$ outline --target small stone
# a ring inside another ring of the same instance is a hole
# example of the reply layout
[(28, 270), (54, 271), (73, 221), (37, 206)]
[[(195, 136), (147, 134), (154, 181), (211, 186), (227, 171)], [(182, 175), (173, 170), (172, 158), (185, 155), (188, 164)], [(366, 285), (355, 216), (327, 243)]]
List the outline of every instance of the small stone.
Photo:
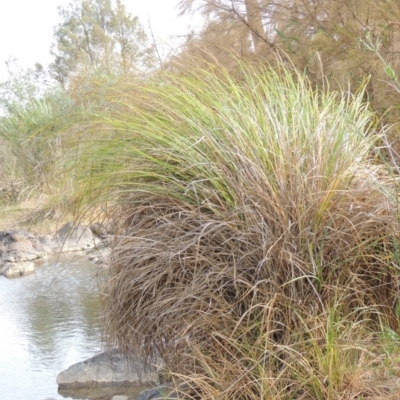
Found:
[(125, 395), (116, 395), (114, 396), (113, 396), (111, 400), (130, 400), (130, 397), (129, 397)]

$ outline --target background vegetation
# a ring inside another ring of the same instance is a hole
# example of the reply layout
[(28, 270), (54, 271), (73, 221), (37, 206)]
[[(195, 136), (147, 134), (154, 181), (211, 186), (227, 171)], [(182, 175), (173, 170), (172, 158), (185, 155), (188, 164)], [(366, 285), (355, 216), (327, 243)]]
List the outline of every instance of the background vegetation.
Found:
[(111, 342), (127, 350), (140, 353), (150, 362), (162, 362), (172, 381), (191, 399), (326, 399), (397, 398), (399, 320), (398, 119), (399, 89), (398, 34), (399, 7), (396, 1), (340, 1), (182, 0), (179, 4), (182, 13), (201, 12), (205, 19), (201, 31), (189, 33), (183, 46), (164, 60), (157, 59), (157, 43), (150, 43), (138, 19), (129, 14), (120, 0), (81, 0), (60, 9), (61, 23), (56, 27), (52, 49), (53, 62), (47, 69), (38, 63), (34, 68), (17, 68), (17, 61), (11, 59), (9, 80), (0, 84), (1, 198), (4, 227), (12, 222), (5, 215), (22, 217), (14, 224), (50, 220), (65, 212), (74, 212), (76, 219), (100, 217), (113, 225), (114, 234), (110, 274), (104, 288), (106, 330)]

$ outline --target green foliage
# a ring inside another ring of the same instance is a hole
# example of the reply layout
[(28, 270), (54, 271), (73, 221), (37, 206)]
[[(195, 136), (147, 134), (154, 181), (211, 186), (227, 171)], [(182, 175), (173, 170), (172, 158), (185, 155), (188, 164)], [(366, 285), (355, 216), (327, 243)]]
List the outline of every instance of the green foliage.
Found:
[(400, 91), (400, 88), (396, 71), (392, 68), (381, 54), (382, 40), (380, 37), (375, 38), (375, 40), (372, 39), (370, 32), (367, 32), (365, 39), (363, 43), (366, 48), (377, 56), (380, 61), (381, 61), (383, 69), (386, 75), (390, 80), (390, 84), (398, 91)]
[(54, 173), (56, 159), (60, 156), (63, 147), (61, 138), (57, 133), (67, 117), (71, 107), (71, 102), (66, 94), (62, 92), (56, 92), (41, 99), (32, 99), (24, 104), (15, 103), (7, 115), (0, 119), (0, 136), (8, 150), (2, 157), (2, 169), (8, 171), (3, 178), (8, 184), (16, 184), (29, 195), (34, 189), (43, 189), (44, 185), (54, 186), (61, 177)]
[(14, 113), (14, 110), (26, 106), (31, 100), (40, 98), (44, 93), (46, 89), (45, 80), (46, 79), (45, 72), (40, 64), (36, 64), (34, 69), (22, 67), (18, 60), (14, 58), (11, 58), (6, 61), (8, 72), (8, 79), (5, 81), (0, 83), (0, 114)]
[(76, 0), (65, 7), (59, 7), (59, 13), (62, 21), (55, 29), (55, 40), (52, 51), (54, 58), (51, 68), (54, 77), (65, 87), (73, 76), (81, 74), (89, 76), (98, 75), (124, 75), (136, 73), (143, 71), (151, 67), (153, 59), (153, 50), (147, 41), (146, 35), (137, 17), (133, 17), (128, 13), (120, 0)]

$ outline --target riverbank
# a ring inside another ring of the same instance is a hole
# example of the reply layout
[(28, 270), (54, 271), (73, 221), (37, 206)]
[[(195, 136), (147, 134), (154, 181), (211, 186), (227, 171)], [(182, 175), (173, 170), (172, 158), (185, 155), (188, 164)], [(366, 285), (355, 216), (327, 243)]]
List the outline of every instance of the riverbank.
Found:
[(85, 253), (92, 262), (105, 266), (107, 262), (111, 240), (111, 234), (107, 233), (107, 229), (98, 223), (93, 224), (89, 226), (78, 225), (68, 222), (52, 235), (40, 235), (36, 236), (26, 230), (20, 229), (11, 229), (0, 232), (0, 274), (8, 278), (13, 278), (26, 275), (30, 273), (34, 272), (34, 261), (36, 261), (54, 254), (73, 253)]

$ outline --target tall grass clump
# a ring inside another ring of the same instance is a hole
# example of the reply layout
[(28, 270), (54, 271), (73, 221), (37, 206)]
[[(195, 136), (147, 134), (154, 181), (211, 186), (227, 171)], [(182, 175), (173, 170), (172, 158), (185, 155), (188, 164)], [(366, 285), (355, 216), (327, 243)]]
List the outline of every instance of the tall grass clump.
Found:
[(14, 104), (7, 114), (0, 118), (0, 137), (3, 143), (1, 163), (1, 180), (4, 185), (9, 186), (17, 185), (26, 196), (35, 191), (41, 193), (47, 187), (56, 187), (60, 178), (57, 174), (53, 174), (57, 160), (63, 152), (62, 142), (60, 132), (65, 124), (65, 120), (71, 107), (71, 103), (67, 95), (59, 92), (41, 99), (32, 99), (26, 104)]
[(92, 202), (107, 200), (116, 235), (113, 245), (109, 278), (105, 286), (105, 318), (108, 337), (124, 350), (138, 352), (151, 362), (162, 362), (176, 383), (185, 382), (185, 397), (206, 399), (320, 399), (361, 398), (378, 392), (370, 377), (371, 370), (384, 362), (377, 356), (380, 334), (386, 329), (397, 333), (399, 280), (397, 207), (392, 178), (372, 159), (374, 141), (380, 138), (371, 122), (373, 116), (360, 95), (314, 90), (305, 78), (282, 67), (278, 70), (243, 65), (235, 78), (222, 71), (199, 70), (183, 75), (164, 75), (140, 88), (110, 92), (107, 112), (95, 116), (95, 126), (108, 128), (107, 132), (96, 131), (88, 141), (87, 152), (82, 149), (81, 160), (86, 175), (81, 194)]

